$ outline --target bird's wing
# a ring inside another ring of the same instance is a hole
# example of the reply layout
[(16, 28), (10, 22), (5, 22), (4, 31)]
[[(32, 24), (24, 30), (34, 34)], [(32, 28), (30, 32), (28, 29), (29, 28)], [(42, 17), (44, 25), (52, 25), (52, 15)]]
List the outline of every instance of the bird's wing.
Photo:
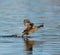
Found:
[(30, 28), (31, 27), (31, 23), (30, 20), (24, 20), (24, 26), (25, 24), (26, 28)]

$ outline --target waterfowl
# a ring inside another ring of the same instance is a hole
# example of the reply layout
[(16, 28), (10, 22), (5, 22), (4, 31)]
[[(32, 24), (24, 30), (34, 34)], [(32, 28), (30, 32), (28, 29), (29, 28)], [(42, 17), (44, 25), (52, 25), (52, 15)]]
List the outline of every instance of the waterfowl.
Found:
[(45, 26), (43, 24), (38, 26), (34, 26), (34, 23), (30, 22), (30, 20), (26, 19), (24, 21), (25, 28), (26, 27), (24, 31), (23, 32), (22, 36), (31, 34), (38, 30), (40, 28)]

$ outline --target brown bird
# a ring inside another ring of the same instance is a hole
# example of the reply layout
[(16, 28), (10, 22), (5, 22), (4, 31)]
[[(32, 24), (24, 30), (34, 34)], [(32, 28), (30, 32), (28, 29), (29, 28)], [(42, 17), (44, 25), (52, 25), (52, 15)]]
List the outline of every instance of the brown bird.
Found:
[(43, 24), (38, 26), (34, 26), (34, 23), (30, 22), (30, 20), (26, 19), (24, 21), (24, 25), (26, 26), (25, 30), (23, 32), (22, 36), (31, 34), (38, 30), (40, 28), (45, 26)]

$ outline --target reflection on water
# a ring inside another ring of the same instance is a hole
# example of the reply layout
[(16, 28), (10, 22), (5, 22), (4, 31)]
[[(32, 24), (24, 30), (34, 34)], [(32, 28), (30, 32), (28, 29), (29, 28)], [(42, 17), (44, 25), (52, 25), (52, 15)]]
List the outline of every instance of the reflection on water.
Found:
[[(6, 36), (10, 35), (14, 35), (15, 34), (20, 35), (24, 29), (23, 20), (26, 18), (32, 20), (30, 21), (35, 23), (35, 25), (41, 25), (39, 24), (44, 23), (45, 26), (43, 26), (45, 27), (32, 34), (29, 36), (33, 36), (34, 37), (29, 39), (32, 40), (34, 40), (36, 43), (37, 44), (33, 46), (33, 50), (32, 53), (33, 51), (32, 55), (60, 55), (60, 0), (0, 0), (0, 36), (4, 35), (2, 36), (8, 35)], [(28, 55), (25, 50), (25, 45), (24, 41), (20, 38), (12, 38), (14, 37), (8, 38), (2, 38), (1, 36), (0, 41), (0, 55)]]
[[(30, 41), (28, 42), (28, 44), (22, 40), (22, 38), (0, 38), (0, 53), (1, 55), (8, 55), (9, 54), (9, 55), (39, 55), (42, 54), (42, 55), (54, 55), (54, 54), (57, 54), (57, 55), (60, 54), (60, 39), (59, 38), (56, 38), (54, 39), (54, 38), (42, 38), (40, 40), (37, 40), (36, 38), (32, 40), (30, 37)], [(35, 41), (34, 46), (31, 45), (33, 41), (33, 40)], [(31, 46), (33, 48), (32, 50), (30, 49)], [(27, 48), (29, 49), (26, 51)], [(5, 43), (4, 43), (5, 40)], [(30, 41), (32, 41), (30, 42)], [(8, 43), (7, 43), (8, 42)], [(29, 45), (29, 46), (28, 45)]]

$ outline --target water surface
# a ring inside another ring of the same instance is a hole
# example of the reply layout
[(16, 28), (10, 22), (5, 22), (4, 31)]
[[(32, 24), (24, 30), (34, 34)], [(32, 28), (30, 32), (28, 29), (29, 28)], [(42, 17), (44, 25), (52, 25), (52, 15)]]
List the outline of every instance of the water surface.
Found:
[[(20, 35), (24, 29), (25, 28), (23, 24), (23, 20), (26, 19), (30, 19), (31, 21), (32, 22), (36, 24), (34, 25), (40, 25), (40, 23), (44, 23), (45, 27), (44, 25), (44, 28), (39, 29), (38, 31), (30, 35), (30, 36), (34, 36), (34, 37), (30, 39), (32, 40), (39, 41), (39, 44), (36, 43), (36, 47), (35, 45), (33, 49), (33, 54), (31, 55), (60, 55), (60, 0), (44, 0), (46, 1), (42, 0), (0, 0), (0, 36), (5, 35), (10, 35), (15, 34)], [(20, 38), (0, 38), (0, 55), (24, 55), (24, 54), (26, 55), (24, 43), (22, 39)], [(41, 45), (40, 41), (44, 41), (43, 42)]]

